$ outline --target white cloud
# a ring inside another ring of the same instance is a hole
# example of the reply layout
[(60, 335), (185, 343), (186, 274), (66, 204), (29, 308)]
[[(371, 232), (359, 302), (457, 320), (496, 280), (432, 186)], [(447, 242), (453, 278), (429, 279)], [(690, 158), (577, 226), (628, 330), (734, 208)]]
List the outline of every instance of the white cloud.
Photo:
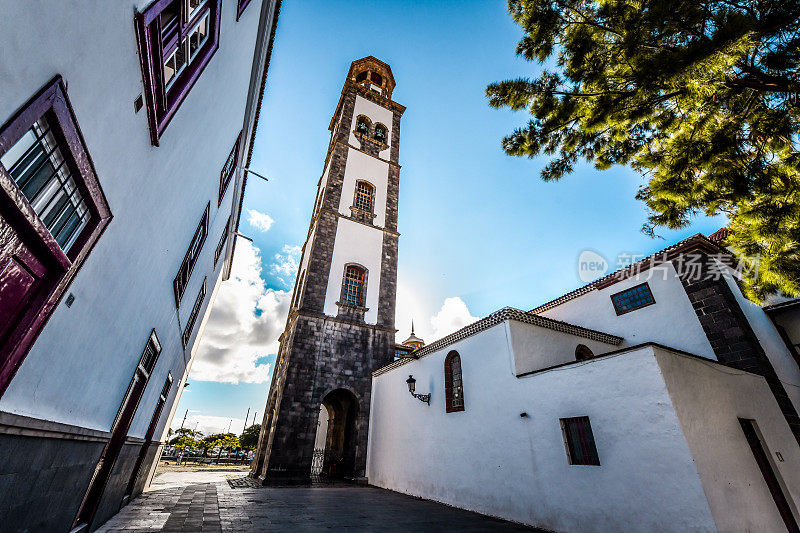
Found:
[[(244, 426), (245, 420), (240, 418), (236, 418), (195, 414), (191, 412), (184, 423), (183, 427), (187, 429), (196, 430), (202, 432), (204, 436), (221, 433), (225, 433), (230, 426), (230, 432), (240, 436)], [(184, 421), (181, 416), (176, 425), (173, 421), (173, 432), (180, 428), (180, 423)], [(251, 425), (250, 419), (247, 425)]]
[(261, 383), (268, 381), (271, 373), (271, 365), (255, 363), (258, 358), (276, 353), (278, 349), (278, 338), (284, 327), (291, 295), (288, 291), (279, 291), (266, 288), (262, 273), (259, 251), (251, 242), (238, 240), (230, 279), (222, 283), (199, 345), (189, 380), (225, 382), (236, 384), (240, 382)]
[(282, 251), (275, 254), (274, 258), (276, 262), (270, 266), (270, 273), (283, 283), (284, 286), (291, 287), (298, 270), (301, 250), (300, 246), (287, 245), (283, 246)]
[(450, 297), (445, 299), (444, 303), (438, 313), (432, 317), (430, 321), (433, 327), (433, 338), (430, 340), (437, 340), (458, 330), (478, 320), (478, 318), (471, 315), (467, 306), (460, 297)]
[(254, 209), (247, 209), (247, 220), (250, 225), (262, 232), (268, 232), (274, 222), (274, 220), (270, 216)]

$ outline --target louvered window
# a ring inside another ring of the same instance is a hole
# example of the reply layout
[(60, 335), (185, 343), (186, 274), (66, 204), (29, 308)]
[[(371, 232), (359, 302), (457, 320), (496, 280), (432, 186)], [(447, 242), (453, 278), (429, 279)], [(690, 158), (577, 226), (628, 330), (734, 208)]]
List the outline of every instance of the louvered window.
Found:
[(621, 315), (656, 303), (647, 282), (610, 296), (617, 315)]
[(560, 419), (564, 439), (569, 462), (572, 465), (592, 465), (599, 466), (600, 464), (598, 455), (594, 440), (589, 417), (583, 415), (582, 417), (564, 418)]
[(241, 138), (241, 131), (232, 148), (220, 173), (220, 180), (218, 202), (218, 206), (221, 205), (223, 199), (229, 184), (233, 176), (234, 176)]

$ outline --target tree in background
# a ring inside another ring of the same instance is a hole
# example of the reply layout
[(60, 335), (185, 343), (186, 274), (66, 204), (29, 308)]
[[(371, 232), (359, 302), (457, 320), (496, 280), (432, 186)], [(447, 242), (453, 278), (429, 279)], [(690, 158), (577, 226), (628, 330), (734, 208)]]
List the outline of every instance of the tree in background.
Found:
[(187, 428), (182, 428), (172, 432), (176, 435), (172, 439), (168, 441), (168, 444), (175, 445), (181, 437), (187, 437), (193, 440), (193, 441), (201, 439), (203, 437), (203, 433), (199, 431), (195, 431)]
[(242, 434), (239, 439), (240, 444), (243, 449), (253, 450), (257, 447), (261, 426), (260, 424), (253, 424), (244, 430)]
[(541, 175), (545, 181), (557, 180), (572, 172), (580, 158), (593, 163), (597, 170), (627, 164), (649, 179), (636, 196), (647, 203), (650, 213), (643, 230), (653, 236), (656, 226), (686, 227), (695, 213), (726, 214), (730, 221), (728, 242), (749, 268), (744, 287), (748, 297), (757, 301), (776, 291), (795, 296), (800, 294), (800, 81), (797, 76), (800, 57), (800, 3), (796, 0), (638, 0), (508, 0), (508, 11), (526, 33), (516, 47), (518, 55), (546, 66), (536, 80), (523, 78), (490, 84), (486, 91), (491, 106), (529, 111), (533, 119), (502, 140), (504, 150), (511, 156), (553, 156)]
[(219, 452), (217, 458), (218, 462), (222, 454), (222, 450), (225, 449), (228, 451), (229, 455), (232, 448), (239, 448), (240, 444), (238, 439), (235, 434), (231, 433), (224, 434), (219, 434), (213, 444), (213, 448), (219, 448)]

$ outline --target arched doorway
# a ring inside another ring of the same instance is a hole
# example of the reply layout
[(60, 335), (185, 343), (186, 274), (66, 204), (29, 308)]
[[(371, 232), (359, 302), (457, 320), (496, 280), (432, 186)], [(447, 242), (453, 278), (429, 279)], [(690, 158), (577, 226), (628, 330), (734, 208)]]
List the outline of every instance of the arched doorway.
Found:
[(352, 478), (355, 459), (355, 441), (356, 421), (358, 414), (358, 401), (351, 391), (343, 389), (337, 389), (330, 392), (324, 397), (320, 406), (311, 475), (312, 479), (318, 481)]

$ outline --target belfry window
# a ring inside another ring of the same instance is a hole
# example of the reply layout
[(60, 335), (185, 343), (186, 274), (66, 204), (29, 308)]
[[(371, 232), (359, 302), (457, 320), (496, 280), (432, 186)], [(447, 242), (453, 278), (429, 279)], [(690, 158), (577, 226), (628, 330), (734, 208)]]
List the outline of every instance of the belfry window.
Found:
[(374, 205), (374, 188), (370, 183), (363, 181), (358, 181), (356, 184), (356, 189), (354, 201), (354, 206), (358, 209), (367, 212), (372, 212)]
[(362, 306), (364, 293), (365, 271), (363, 268), (354, 265), (346, 266), (343, 286), (342, 297), (342, 303), (353, 306)]
[(383, 81), (383, 79), (381, 75), (375, 72), (371, 72), (371, 73), (370, 77), (372, 82), (377, 85), (382, 85)]
[(156, 146), (162, 133), (204, 68), (218, 48), (220, 0), (164, 0), (153, 2), (151, 6), (137, 16), (136, 23), (145, 88), (152, 143)]
[(368, 75), (368, 71), (364, 71), (357, 74), (356, 78), (356, 82), (359, 83), (366, 81)]
[(455, 351), (451, 351), (447, 356), (445, 360), (445, 396), (446, 412), (451, 412), (464, 411), (464, 399), (462, 375), (460, 355)]
[(368, 135), (370, 130), (370, 123), (369, 119), (363, 116), (358, 116), (356, 123), (356, 131), (361, 134)]
[(386, 127), (381, 124), (376, 124), (374, 134), (374, 138), (379, 141), (385, 143), (387, 136)]

